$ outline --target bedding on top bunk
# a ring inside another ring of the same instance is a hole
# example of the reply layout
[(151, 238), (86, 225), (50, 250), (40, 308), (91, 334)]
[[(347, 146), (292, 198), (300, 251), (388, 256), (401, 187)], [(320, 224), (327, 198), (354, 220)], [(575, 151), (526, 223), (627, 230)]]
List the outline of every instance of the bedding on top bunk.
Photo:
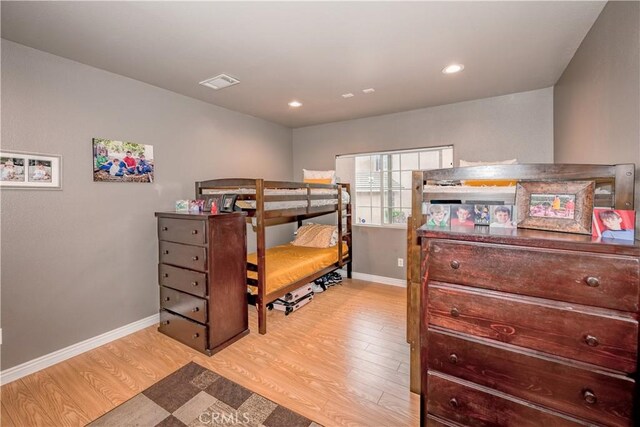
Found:
[[(283, 201), (265, 202), (265, 210), (293, 209), (298, 208), (303, 208), (308, 206), (306, 200), (293, 200), (291, 201)], [(239, 188), (237, 189), (202, 189), (202, 195), (209, 195), (236, 194), (243, 195), (255, 195), (255, 189), (247, 188)], [(267, 189), (264, 189), (264, 196), (274, 195), (294, 195), (307, 196), (307, 190), (303, 188), (299, 189)], [(321, 199), (311, 200), (310, 206), (314, 207), (335, 205), (339, 202), (334, 198)], [(325, 189), (311, 188), (310, 195), (327, 195), (329, 196), (337, 194), (337, 189)], [(255, 209), (256, 204), (256, 200), (237, 200), (236, 205), (243, 209)], [(349, 194), (345, 191), (342, 192), (343, 203), (348, 204), (350, 200)]]
[[(317, 248), (302, 246), (295, 246), (290, 243), (266, 249), (266, 256), (265, 267), (266, 279), (265, 294), (269, 294), (331, 265), (335, 264), (338, 260), (338, 245), (326, 248)], [(247, 254), (247, 261), (257, 266), (257, 253)], [(257, 280), (257, 272), (247, 271), (247, 277)], [(257, 295), (257, 286), (248, 286), (250, 294)], [(343, 242), (343, 255), (347, 258), (348, 245)]]

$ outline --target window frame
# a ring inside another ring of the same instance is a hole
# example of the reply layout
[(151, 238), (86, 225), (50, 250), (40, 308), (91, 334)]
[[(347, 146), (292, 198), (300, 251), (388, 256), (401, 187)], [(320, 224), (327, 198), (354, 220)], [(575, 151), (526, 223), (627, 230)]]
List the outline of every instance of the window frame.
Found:
[[(411, 183), (408, 184), (408, 188), (402, 185), (402, 174), (416, 170), (431, 170), (435, 168), (421, 168), (421, 153), (437, 151), (439, 168), (446, 168), (453, 167), (454, 153), (454, 146), (450, 144), (441, 146), (413, 148), (409, 149), (368, 152), (340, 155), (336, 155), (336, 162), (341, 158), (354, 157), (352, 191), (352, 199), (354, 220), (352, 225), (360, 227), (374, 227), (400, 229), (406, 229), (407, 225), (406, 218), (406, 213), (411, 211), (411, 195), (408, 201), (403, 200), (403, 192), (407, 191), (411, 194)], [(378, 175), (380, 184), (378, 190), (379, 194), (380, 206), (372, 206), (374, 192), (371, 185), (367, 191), (370, 201), (370, 206), (358, 206), (358, 175), (356, 163), (358, 158), (371, 157), (371, 165), (369, 171), (370, 182), (375, 182), (374, 174)], [(369, 209), (369, 218), (375, 218), (374, 210), (378, 210), (379, 223), (359, 223), (356, 215), (364, 208)], [(403, 169), (402, 155), (417, 153), (418, 169)], [(405, 213), (405, 222), (393, 223), (394, 222), (385, 223), (385, 213), (392, 217), (393, 208)], [(398, 173), (399, 189), (393, 190), (393, 184), (386, 186), (384, 180), (393, 180), (393, 173)], [(399, 206), (393, 206), (393, 200), (386, 200), (385, 193), (391, 198), (396, 190), (399, 194)], [(399, 155), (397, 169), (393, 169), (392, 155)], [(378, 164), (379, 168), (375, 168), (373, 164)], [(386, 160), (383, 156), (388, 156)]]

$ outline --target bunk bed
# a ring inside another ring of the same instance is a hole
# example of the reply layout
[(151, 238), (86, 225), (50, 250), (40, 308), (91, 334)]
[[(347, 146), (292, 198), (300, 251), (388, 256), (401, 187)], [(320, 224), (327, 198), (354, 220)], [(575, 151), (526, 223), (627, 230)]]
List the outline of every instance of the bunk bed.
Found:
[[(219, 198), (225, 194), (237, 195), (235, 207), (247, 213), (247, 218), (256, 233), (257, 247), (256, 253), (247, 255), (247, 283), (250, 294), (254, 295), (258, 316), (259, 334), (266, 334), (267, 326), (266, 316), (268, 306), (278, 298), (334, 270), (345, 267), (349, 278), (352, 274), (352, 246), (350, 188), (350, 184), (322, 184), (274, 181), (266, 181), (262, 179), (215, 179), (195, 183), (196, 197), (200, 199)], [(301, 227), (303, 220), (334, 213), (338, 213), (337, 228), (337, 245), (327, 248), (294, 247), (290, 244), (267, 248), (265, 234), (267, 226), (295, 222)]]
[[(606, 165), (552, 164), (517, 164), (505, 165), (478, 166), (421, 171), (414, 171), (412, 177), (412, 210), (407, 229), (407, 340), (410, 345), (410, 387), (413, 392), (420, 393), (421, 385), (420, 337), (421, 295), (421, 244), (417, 229), (427, 223), (423, 204), (435, 201), (463, 201), (468, 204), (477, 201), (500, 201), (506, 204), (515, 204), (515, 186), (506, 184), (513, 184), (517, 181), (554, 181), (591, 180), (596, 182), (595, 206), (629, 210), (634, 209), (634, 186), (635, 164)], [(579, 236), (579, 238), (590, 239), (590, 236)]]

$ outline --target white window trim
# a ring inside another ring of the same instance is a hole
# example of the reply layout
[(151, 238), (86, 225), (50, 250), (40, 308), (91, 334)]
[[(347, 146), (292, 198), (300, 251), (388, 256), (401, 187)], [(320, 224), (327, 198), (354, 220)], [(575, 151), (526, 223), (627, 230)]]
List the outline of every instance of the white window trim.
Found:
[[(432, 151), (440, 151), (451, 148), (451, 164), (447, 167), (453, 167), (453, 145), (441, 145), (443, 146), (423, 147), (399, 150), (390, 150), (339, 155), (336, 156), (336, 161), (340, 158), (354, 158), (367, 156), (388, 155), (398, 154), (417, 153)], [(389, 229), (407, 229), (407, 223), (374, 224), (360, 223), (355, 220), (357, 212), (357, 192), (355, 178), (356, 174), (354, 168), (354, 182), (352, 182), (352, 199), (354, 220), (351, 224), (356, 227), (373, 227)], [(409, 171), (404, 169), (392, 170), (385, 171), (379, 171), (379, 173), (390, 172), (396, 172), (401, 173)], [(381, 220), (384, 221), (384, 210), (390, 207), (380, 206), (381, 216)], [(440, 163), (440, 168), (446, 168), (447, 166), (442, 164), (443, 160), (441, 154)], [(407, 209), (407, 207), (403, 206), (399, 209)], [(420, 169), (424, 171), (429, 169)]]

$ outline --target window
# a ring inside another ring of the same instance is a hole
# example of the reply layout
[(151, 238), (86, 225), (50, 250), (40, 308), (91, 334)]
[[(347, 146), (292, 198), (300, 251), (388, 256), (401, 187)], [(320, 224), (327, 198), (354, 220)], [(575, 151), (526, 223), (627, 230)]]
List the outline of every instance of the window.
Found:
[[(412, 171), (444, 168), (453, 166), (453, 146), (444, 147), (362, 154), (337, 157), (336, 168), (340, 170), (340, 165), (348, 164), (356, 170), (343, 174), (354, 177), (352, 184), (355, 210), (354, 219), (354, 224), (365, 225), (390, 226), (398, 226), (406, 223), (411, 211), (411, 199)], [(340, 162), (340, 158), (350, 157), (350, 162)]]

